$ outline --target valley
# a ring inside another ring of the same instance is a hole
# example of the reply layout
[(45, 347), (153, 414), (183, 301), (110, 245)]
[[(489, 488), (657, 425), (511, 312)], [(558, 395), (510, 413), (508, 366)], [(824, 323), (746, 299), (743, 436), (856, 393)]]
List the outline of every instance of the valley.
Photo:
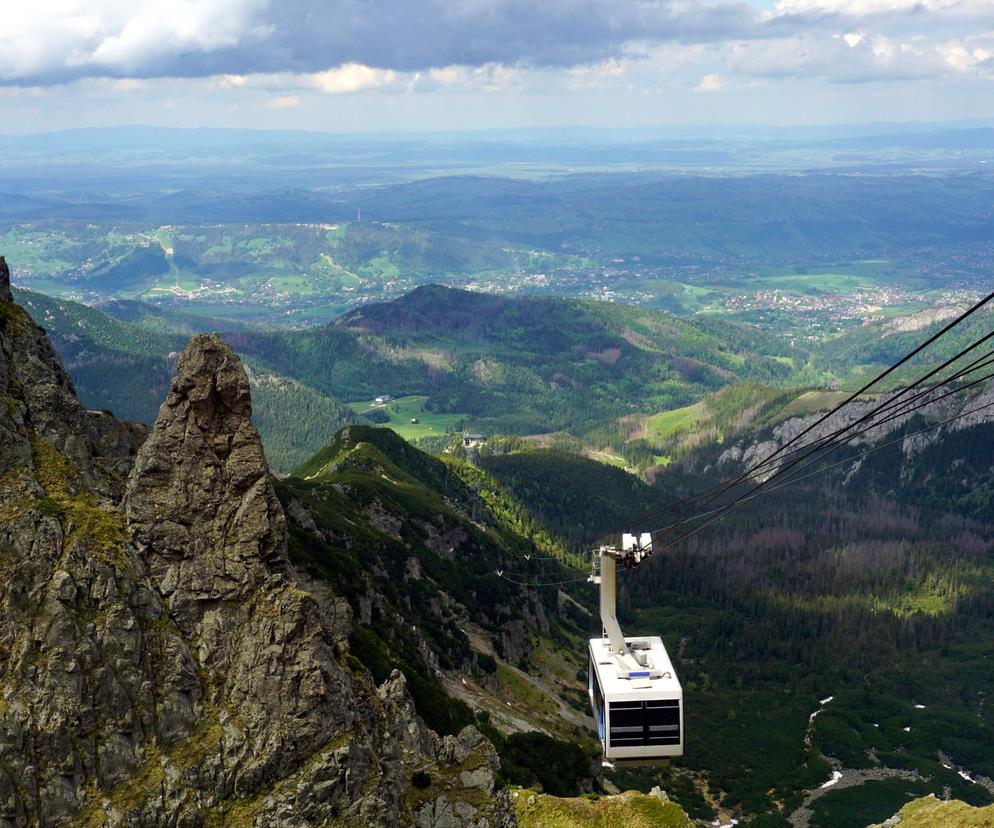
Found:
[[(243, 357), (266, 452), (287, 464), (275, 490), (290, 521), (289, 557), (308, 577), (331, 584), (348, 607), (350, 656), (379, 683), (400, 668), (421, 717), (442, 735), (472, 722), (496, 744), (507, 784), (538, 785), (558, 796), (659, 785), (700, 824), (733, 818), (755, 826), (845, 826), (886, 819), (911, 798), (936, 792), (980, 806), (994, 801), (990, 791), (970, 779), (994, 776), (984, 701), (991, 657), (994, 529), (989, 521), (990, 420), (983, 416), (961, 430), (948, 426), (909, 456), (899, 446), (877, 452), (874, 463), (831, 471), (748, 505), (622, 581), (622, 622), (632, 630), (659, 631), (677, 660), (687, 695), (688, 753), (660, 771), (597, 771), (587, 709), (583, 642), (598, 626), (586, 574), (589, 545), (619, 525), (637, 526), (643, 515), (725, 476), (755, 445), (845, 399), (846, 392), (798, 386), (796, 365), (836, 357), (778, 345), (762, 332), (706, 319), (685, 320), (658, 311), (544, 298), (509, 299), (431, 286), (387, 304), (365, 306), (325, 326), (296, 332), (235, 325), (225, 335)], [(57, 343), (87, 404), (136, 398), (129, 384), (161, 370), (164, 395), (176, 354), (200, 318), (126, 303), (101, 310), (19, 291), (18, 295)], [(942, 319), (885, 337), (880, 346), (897, 350), (942, 324)], [(470, 465), (459, 434), (463, 428), (481, 429), (487, 438)], [(876, 442), (922, 428), (922, 420), (897, 420)], [(313, 438), (282, 450), (279, 440), (305, 422)], [(965, 460), (950, 481), (944, 459), (949, 452)]]
[[(284, 136), (300, 153), (274, 160), (253, 135), (198, 136), (242, 153), (230, 176), (169, 131), (121, 131), (121, 152), (0, 140), (0, 168), (33, 196), (0, 199), (0, 248), (11, 267), (13, 290), (0, 318), (5, 352), (3, 441), (19, 462), (5, 471), (0, 507), (14, 534), (0, 536), (2, 560), (26, 568), (29, 535), (51, 554), (3, 593), (16, 659), (3, 662), (1, 715), (73, 772), (38, 778), (56, 810), (142, 821), (147, 794), (157, 785), (172, 812), (223, 825), (290, 814), (293, 789), (325, 792), (300, 801), (321, 819), (424, 822), (473, 813), (498, 825), (665, 825), (845, 828), (945, 814), (981, 819), (993, 802), (994, 755), (988, 702), (994, 645), (994, 415), (990, 375), (958, 380), (956, 396), (888, 419), (726, 513), (694, 523), (699, 491), (714, 491), (799, 434), (829, 434), (821, 419), (848, 397), (851, 422), (918, 380), (992, 330), (986, 307), (869, 388), (862, 387), (989, 292), (991, 184), (984, 141), (948, 161), (889, 136), (858, 164), (833, 141), (728, 142), (712, 167), (681, 167), (674, 147), (642, 146), (640, 164), (618, 162), (611, 146), (576, 143), (529, 165), (470, 143), (326, 144), (321, 136)], [(626, 631), (662, 635), (685, 692), (686, 754), (657, 768), (604, 768), (589, 711), (585, 641), (600, 631), (589, 553), (621, 530), (656, 531), (663, 551), (619, 581), (619, 617)], [(220, 652), (250, 652), (275, 616), (314, 635), (294, 650), (293, 666), (310, 665), (296, 715), (305, 735), (288, 747), (255, 720), (260, 684), (247, 666), (227, 685)], [(16, 713), (34, 702), (39, 674), (81, 711), (88, 749), (46, 743), (45, 727)], [(95, 687), (119, 687), (101, 666), (133, 638), (142, 656), (124, 670), (160, 689), (147, 698), (129, 685), (98, 698)], [(104, 615), (82, 586), (71, 591), (57, 564), (81, 585), (118, 566), (121, 611)], [(32, 793), (8, 779), (21, 754), (0, 743), (0, 800), (29, 813)], [(229, 539), (211, 516), (238, 513), (249, 528)], [(226, 589), (273, 609), (245, 619)], [(49, 179), (43, 162), (75, 158), (65, 181)], [(50, 669), (71, 649), (79, 686)], [(228, 568), (229, 541), (262, 569)], [(233, 613), (239, 634), (213, 633), (216, 613)], [(183, 774), (198, 774), (199, 803), (183, 799)], [(240, 752), (252, 743), (261, 759), (242, 776)], [(260, 483), (241, 489), (243, 450)], [(61, 634), (49, 640), (32, 623), (54, 617)], [(162, 678), (162, 663), (177, 664), (182, 688)], [(336, 723), (331, 742), (312, 724), (321, 717)], [(360, 783), (329, 782), (345, 765)], [(166, 485), (183, 492), (182, 505), (158, 494)], [(183, 463), (159, 461), (175, 445)]]

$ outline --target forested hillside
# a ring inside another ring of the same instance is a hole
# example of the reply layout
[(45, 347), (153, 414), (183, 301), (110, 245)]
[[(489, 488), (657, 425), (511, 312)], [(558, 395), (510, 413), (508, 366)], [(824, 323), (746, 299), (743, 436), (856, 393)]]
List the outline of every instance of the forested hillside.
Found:
[[(745, 824), (780, 826), (799, 823), (830, 828), (883, 821), (911, 797), (946, 791), (978, 806), (994, 801), (994, 738), (986, 711), (994, 644), (994, 524), (989, 506), (993, 423), (977, 414), (924, 435), (902, 439), (950, 415), (948, 411), (904, 419), (836, 453), (822, 464), (839, 466), (758, 497), (621, 578), (622, 623), (626, 631), (663, 634), (687, 690), (687, 754), (664, 771), (660, 782), (699, 818), (712, 818), (718, 800), (725, 815), (757, 815)], [(678, 518), (679, 509), (647, 523), (639, 515), (703, 489), (739, 470), (737, 445), (771, 447), (772, 428), (793, 435), (801, 422), (780, 416), (741, 431), (734, 445), (705, 444), (657, 474), (652, 486), (583, 457), (517, 444), (511, 452), (481, 457), (481, 463), (522, 499), (537, 520), (556, 531), (593, 539), (622, 527), (659, 528)], [(690, 792), (687, 770), (705, 775), (713, 797), (708, 805)], [(990, 390), (958, 404), (968, 411), (989, 400)], [(860, 462), (860, 454), (884, 442), (890, 444)], [(622, 785), (650, 778), (625, 773)]]
[[(426, 428), (437, 421), (437, 434), (454, 427), (517, 434), (565, 430), (578, 434), (604, 420), (640, 412), (654, 412), (694, 403), (708, 392), (744, 379), (773, 383), (786, 381), (792, 371), (784, 361), (793, 350), (757, 331), (716, 320), (686, 321), (662, 312), (616, 305), (547, 298), (509, 299), (449, 288), (423, 287), (393, 302), (367, 306), (329, 325), (288, 331), (234, 324), (222, 330), (250, 368), (259, 423), (271, 461), (282, 472), (302, 462), (340, 426), (366, 411), (374, 397), (386, 394), (396, 399), (421, 396)], [(49, 327), (86, 404), (148, 423), (153, 418), (169, 374), (172, 359), (192, 330), (208, 330), (215, 320), (168, 312), (138, 303), (114, 303), (107, 310), (128, 322), (75, 303), (20, 291)]]
[(369, 399), (384, 393), (399, 396), (426, 393), (431, 411), (462, 414), (472, 427), (514, 434), (579, 429), (595, 421), (644, 409), (660, 410), (693, 402), (706, 392), (740, 379), (785, 380), (790, 369), (772, 357), (785, 351), (780, 343), (738, 326), (686, 321), (658, 311), (550, 298), (509, 299), (429, 285), (389, 303), (364, 307), (326, 327), (299, 331), (233, 335), (233, 341), (242, 352), (325, 393), (349, 400)]
[(540, 784), (550, 793), (568, 796), (597, 785), (582, 671), (583, 645), (593, 622), (589, 597), (579, 590), (573, 598), (560, 591), (530, 589), (501, 576), (506, 572), (524, 584), (561, 577), (563, 550), (507, 491), (471, 467), (451, 458), (445, 462), (415, 449), (390, 430), (350, 425), (276, 487), (291, 522), (291, 558), (300, 568), (332, 585), (345, 599), (354, 622), (349, 639), (351, 654), (381, 682), (395, 669), (403, 670), (420, 715), (440, 734), (456, 733), (467, 724), (477, 724), (498, 746), (504, 779), (521, 785)]

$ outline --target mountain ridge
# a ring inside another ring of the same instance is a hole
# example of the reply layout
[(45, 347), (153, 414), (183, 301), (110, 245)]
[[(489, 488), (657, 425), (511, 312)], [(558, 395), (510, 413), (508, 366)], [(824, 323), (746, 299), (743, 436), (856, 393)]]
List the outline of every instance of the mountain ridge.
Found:
[[(0, 662), (0, 815), (14, 824), (150, 825), (203, 824), (310, 826), (338, 819), (348, 824), (389, 825), (447, 818), (453, 824), (514, 825), (508, 797), (494, 787), (498, 761), (491, 745), (472, 727), (441, 739), (426, 728), (413, 709), (403, 675), (392, 672), (378, 688), (349, 662), (340, 642), (349, 622), (322, 591), (308, 592), (287, 558), (286, 524), (251, 416), (248, 379), (235, 353), (216, 337), (194, 337), (180, 356), (171, 390), (150, 433), (84, 410), (44, 333), (8, 297), (6, 263), (0, 266), (0, 387), (8, 402), (0, 408), (2, 463), (0, 554), (10, 578), (0, 585), (0, 644), (9, 656)], [(133, 436), (123, 475), (102, 463), (101, 440), (119, 454), (128, 444), (107, 440), (107, 422)], [(414, 772), (423, 773), (429, 783), (411, 787)]]

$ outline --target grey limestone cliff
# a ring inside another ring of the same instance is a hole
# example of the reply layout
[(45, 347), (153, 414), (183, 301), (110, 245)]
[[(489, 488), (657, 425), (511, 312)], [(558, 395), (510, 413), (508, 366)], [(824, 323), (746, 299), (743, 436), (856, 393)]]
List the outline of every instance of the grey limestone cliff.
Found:
[(0, 620), (0, 826), (56, 825), (173, 826), (227, 825), (288, 826), (349, 825), (504, 826), (515, 824), (509, 798), (494, 785), (497, 762), (493, 746), (472, 728), (441, 740), (416, 715), (399, 672), (379, 688), (346, 650), (347, 623), (330, 584), (310, 585), (298, 577), (288, 561), (286, 524), (251, 416), (248, 379), (235, 353), (217, 337), (195, 336), (179, 359), (176, 376), (152, 431), (84, 410), (46, 336), (10, 298), (7, 265), (0, 263)]

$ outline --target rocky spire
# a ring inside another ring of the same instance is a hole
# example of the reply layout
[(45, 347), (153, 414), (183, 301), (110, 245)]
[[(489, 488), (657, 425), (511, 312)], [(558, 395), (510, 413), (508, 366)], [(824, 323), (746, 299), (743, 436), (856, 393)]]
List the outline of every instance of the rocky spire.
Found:
[(9, 268), (3, 256), (0, 256), (0, 301), (12, 302), (13, 298), (11, 289)]
[(253, 791), (284, 776), (325, 742), (354, 730), (361, 706), (349, 692), (342, 692), (342, 674), (316, 601), (296, 584), (287, 556), (287, 529), (283, 510), (275, 494), (259, 435), (251, 421), (251, 402), (247, 375), (235, 352), (217, 336), (194, 335), (178, 360), (176, 375), (152, 431), (140, 451), (128, 481), (123, 510), (149, 579), (185, 637), (197, 642), (196, 656), (207, 690), (206, 705), (236, 709), (242, 733), (218, 747), (225, 766), (239, 768), (235, 788)]
[[(343, 656), (348, 629), (328, 623), (329, 584), (309, 592), (288, 563), (286, 524), (252, 419), (247, 375), (233, 351), (217, 337), (194, 336), (180, 358), (171, 391), (131, 470), (122, 507), (100, 489), (104, 455), (95, 455), (91, 413), (81, 406), (43, 331), (15, 304), (0, 310), (0, 431), (0, 652), (0, 825), (202, 825), (228, 814), (226, 824), (305, 826), (329, 824), (384, 826), (424, 824), (508, 828), (515, 823), (510, 797), (495, 787), (496, 754), (472, 727), (440, 740), (418, 718), (400, 672), (376, 690), (365, 672)], [(410, 796), (409, 775), (419, 770), (432, 784)]]
[(251, 422), (251, 402), (247, 375), (235, 352), (217, 336), (195, 335), (179, 357), (176, 376), (152, 432), (139, 453), (129, 481), (125, 503), (127, 518), (139, 549), (145, 552), (149, 574), (170, 603), (174, 615), (188, 633), (195, 632), (203, 606), (214, 602), (244, 599), (273, 574), (287, 569), (285, 519), (275, 494), (258, 432)]

